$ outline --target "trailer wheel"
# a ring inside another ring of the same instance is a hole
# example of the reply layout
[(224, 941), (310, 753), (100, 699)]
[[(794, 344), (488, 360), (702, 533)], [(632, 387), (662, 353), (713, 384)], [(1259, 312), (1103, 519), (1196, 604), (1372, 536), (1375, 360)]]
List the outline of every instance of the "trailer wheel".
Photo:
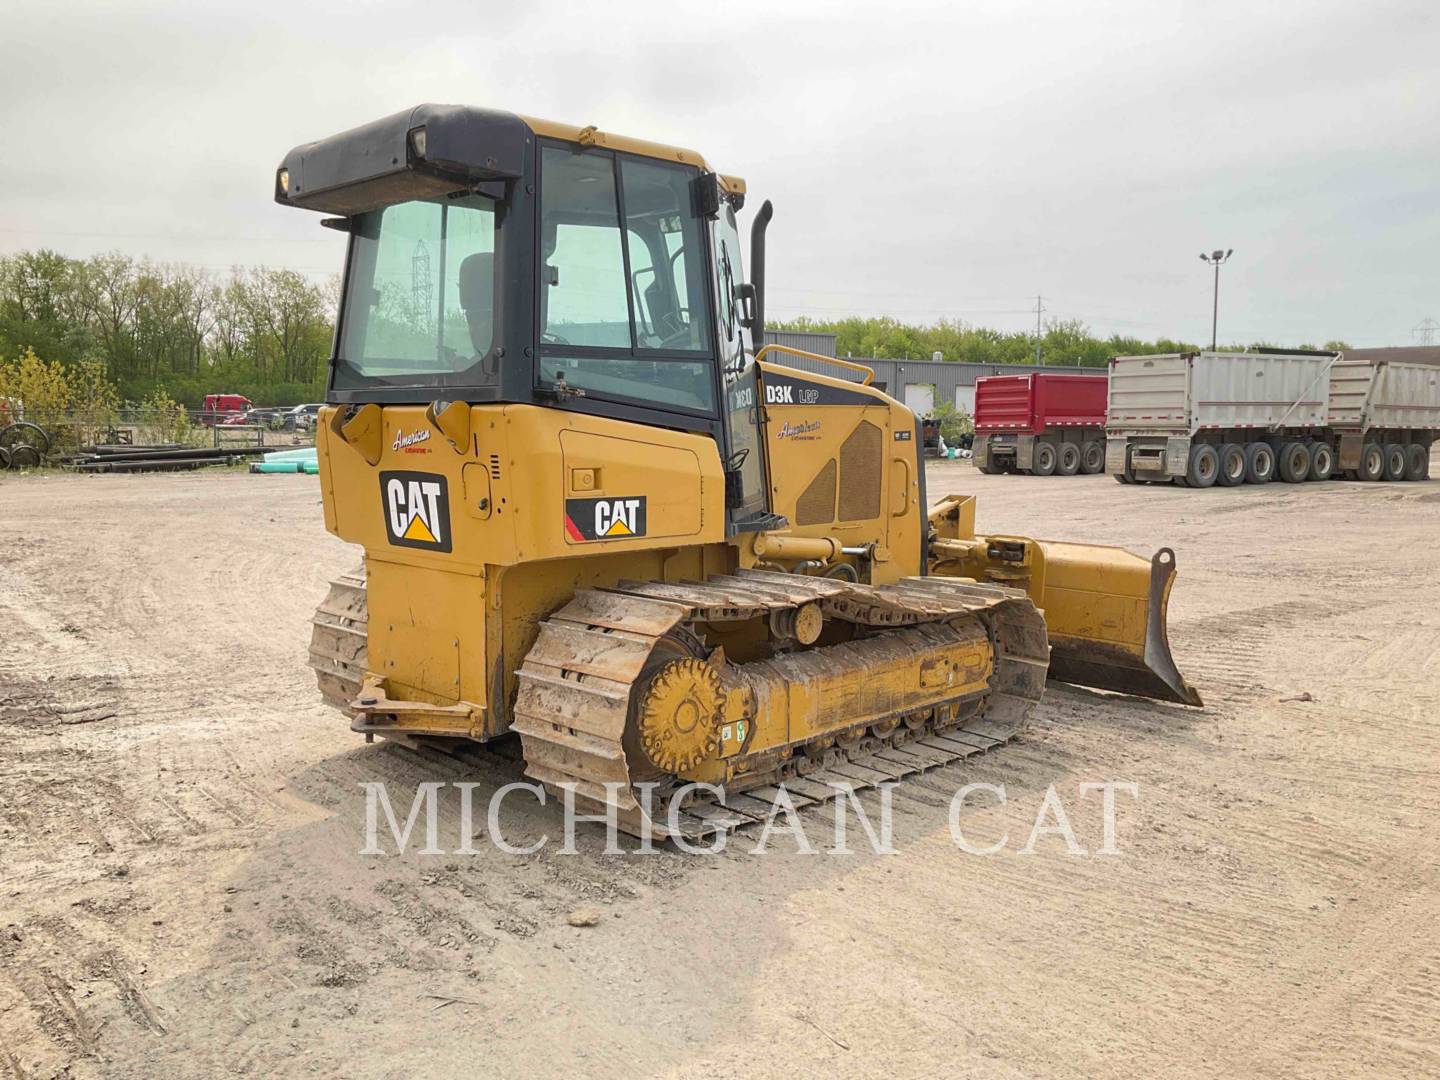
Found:
[(10, 465), (10, 451), (6, 448), (0, 445), (0, 470), (7, 469)]
[(1405, 477), (1406, 481), (1420, 481), (1427, 478), (1430, 455), (1429, 447), (1418, 443), (1412, 443), (1406, 449), (1407, 463)]
[(9, 447), (10, 465), (15, 468), (39, 466), (42, 462), (42, 454), (39, 448), (23, 443)]
[(1333, 450), (1328, 443), (1318, 442), (1311, 445), (1311, 458), (1308, 479), (1312, 481), (1324, 481), (1330, 479), (1334, 471), (1335, 459)]
[(1057, 468), (1058, 475), (1069, 476), (1074, 475), (1079, 472), (1081, 461), (1081, 453), (1078, 444), (1066, 443), (1060, 445)]
[(1402, 481), (1406, 477), (1407, 461), (1406, 447), (1402, 444), (1385, 444), (1384, 449), (1384, 479), (1388, 481)]
[(1357, 478), (1363, 481), (1377, 481), (1383, 478), (1385, 473), (1385, 455), (1380, 445), (1373, 443), (1366, 443), (1362, 450), (1360, 467), (1356, 470)]
[(1231, 443), (1222, 445), (1218, 453), (1219, 463), (1217, 482), (1220, 486), (1229, 487), (1237, 486), (1244, 483), (1246, 478), (1247, 465), (1245, 448), (1239, 444)]
[(27, 444), (33, 447), (42, 455), (49, 450), (51, 441), (49, 434), (36, 424), (25, 421), (18, 421), (0, 429), (0, 446), (11, 448), (21, 445)]
[(1104, 471), (1105, 459), (1105, 447), (1103, 441), (1093, 440), (1084, 444), (1081, 451), (1081, 473), (1088, 475), (1095, 475)]
[(1269, 444), (1264, 442), (1253, 442), (1246, 445), (1246, 482), (1253, 484), (1267, 484), (1274, 478), (1275, 468), (1275, 455)]
[(1220, 470), (1219, 454), (1213, 445), (1202, 443), (1191, 447), (1188, 466), (1184, 481), (1189, 487), (1202, 489), (1211, 487), (1216, 483)]
[(1053, 443), (1045, 442), (1037, 442), (1034, 447), (1033, 462), (1031, 473), (1037, 476), (1049, 476), (1054, 474), (1057, 468), (1058, 458), (1056, 447)]
[(1282, 444), (1277, 464), (1280, 478), (1287, 483), (1301, 483), (1308, 478), (1311, 462), (1310, 450), (1303, 442), (1291, 441)]

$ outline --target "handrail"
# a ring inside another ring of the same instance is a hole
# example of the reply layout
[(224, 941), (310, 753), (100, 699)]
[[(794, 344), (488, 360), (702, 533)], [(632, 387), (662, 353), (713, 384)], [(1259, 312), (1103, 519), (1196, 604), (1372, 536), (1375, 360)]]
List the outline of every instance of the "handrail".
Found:
[(828, 363), (859, 372), (865, 376), (862, 385), (870, 385), (875, 373), (872, 368), (852, 361), (809, 352), (788, 346), (775, 344), (764, 345), (754, 357), (757, 363), (772, 351), (779, 352)]

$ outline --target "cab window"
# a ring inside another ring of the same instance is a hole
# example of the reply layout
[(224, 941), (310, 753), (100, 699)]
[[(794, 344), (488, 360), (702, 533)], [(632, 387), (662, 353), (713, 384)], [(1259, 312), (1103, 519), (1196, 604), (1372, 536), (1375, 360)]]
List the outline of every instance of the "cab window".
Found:
[(694, 172), (627, 157), (621, 162), (637, 347), (648, 349), (709, 350), (711, 343), (700, 220), (692, 209)]
[(546, 149), (542, 179), (542, 223), (541, 342), (629, 349), (632, 345), (625, 267), (613, 160), (606, 155)]
[(357, 216), (352, 227), (353, 244), (349, 279), (345, 292), (337, 386), (358, 386), (379, 379), (397, 382), (426, 382), (438, 376), (470, 371), (475, 374), (495, 343), (496, 212), (492, 201), (476, 196), (445, 202), (409, 201)]
[(587, 394), (695, 412), (715, 412), (713, 342), (701, 218), (696, 211), (692, 186), (698, 170), (594, 150), (546, 145), (541, 158), (541, 188), (539, 380), (542, 386), (565, 385)]

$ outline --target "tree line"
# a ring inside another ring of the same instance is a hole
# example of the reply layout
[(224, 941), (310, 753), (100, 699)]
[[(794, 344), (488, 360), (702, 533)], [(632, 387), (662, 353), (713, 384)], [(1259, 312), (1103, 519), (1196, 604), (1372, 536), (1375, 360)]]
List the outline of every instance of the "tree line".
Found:
[[(45, 249), (0, 258), (0, 361), (17, 361), (29, 350), (43, 360), (71, 368), (88, 362), (86, 378), (107, 377), (122, 401), (143, 402), (160, 395), (196, 409), (207, 392), (243, 393), (258, 405), (286, 405), (319, 400), (323, 394), (338, 297), (338, 277), (317, 285), (291, 269), (237, 268), (222, 276), (185, 264), (153, 263), (114, 252), (76, 260)], [(945, 319), (928, 324), (910, 324), (888, 317), (853, 317), (836, 320), (796, 319), (775, 324), (775, 329), (835, 333), (838, 356), (927, 359), (937, 352), (946, 360), (991, 364), (1030, 363), (1036, 358), (1034, 333), (998, 330)], [(1196, 350), (1197, 344), (1165, 338), (1149, 340), (1120, 335), (1098, 337), (1080, 320), (1053, 320), (1043, 326), (1039, 349), (1042, 363), (1102, 367), (1111, 356)], [(1347, 347), (1333, 340), (1324, 347)]]
[(46, 361), (72, 367), (86, 362), (100, 367), (124, 400), (143, 402), (162, 390), (184, 405), (197, 408), (206, 393), (223, 392), (243, 393), (259, 404), (293, 404), (320, 399), (324, 389), (338, 290), (336, 281), (318, 285), (292, 270), (237, 268), (222, 277), (189, 265), (152, 263), (113, 252), (79, 260), (41, 249), (0, 258), (0, 360), (17, 360), (29, 350)]
[[(928, 360), (938, 351), (944, 360), (986, 364), (1021, 364), (1036, 362), (1036, 336), (1033, 332), (997, 330), (945, 319), (929, 324), (916, 325), (881, 316), (822, 320), (799, 318), (774, 324), (774, 330), (835, 334), (838, 357)], [(1053, 320), (1044, 324), (1040, 338), (1040, 363), (1102, 368), (1112, 356), (1198, 351), (1200, 345), (1162, 337), (1152, 341), (1124, 335), (1096, 337), (1082, 320)], [(1271, 346), (1270, 341), (1223, 345), (1223, 349), (1241, 351), (1248, 347)], [(1323, 348), (1349, 348), (1344, 341), (1326, 341)], [(1307, 343), (1300, 348), (1315, 348)]]

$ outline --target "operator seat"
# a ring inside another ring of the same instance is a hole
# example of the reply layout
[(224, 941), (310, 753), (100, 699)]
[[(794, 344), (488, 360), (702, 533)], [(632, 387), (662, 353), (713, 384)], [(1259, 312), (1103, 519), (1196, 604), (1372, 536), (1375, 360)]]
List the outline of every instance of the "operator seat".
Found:
[(494, 255), (490, 252), (478, 252), (467, 257), (460, 263), (458, 286), (460, 304), (466, 315), (470, 337), (476, 358), (483, 360), (491, 350), (494, 336)]

